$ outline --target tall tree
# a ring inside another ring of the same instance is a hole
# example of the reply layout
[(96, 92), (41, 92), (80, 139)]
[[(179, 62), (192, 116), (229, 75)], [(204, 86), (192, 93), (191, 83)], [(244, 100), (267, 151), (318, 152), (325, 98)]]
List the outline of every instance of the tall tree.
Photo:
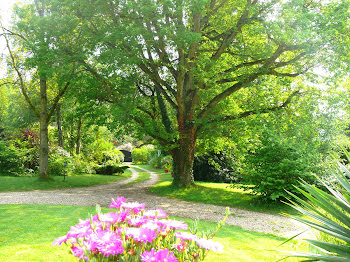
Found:
[[(81, 64), (102, 83), (108, 95), (105, 100), (118, 104), (147, 133), (168, 149), (174, 160), (174, 185), (182, 187), (191, 186), (193, 182), (192, 168), (197, 138), (215, 126), (256, 114), (267, 113), (285, 108), (300, 91), (299, 85), (292, 84), (295, 79), (300, 79), (311, 68), (325, 61), (331, 62), (333, 44), (337, 39), (334, 35), (335, 30), (346, 25), (337, 22), (345, 18), (349, 8), (349, 1), (329, 1), (321, 3), (315, 1), (239, 0), (180, 0), (158, 1), (154, 0), (122, 1), (98, 1), (80, 0), (72, 2), (67, 0), (61, 3), (70, 6), (72, 15), (83, 25), (90, 55), (80, 60)], [(126, 79), (136, 79), (134, 85), (124, 88)], [(271, 84), (278, 81), (280, 85)]]
[[(48, 128), (49, 122), (59, 102), (62, 98), (67, 89), (71, 84), (76, 68), (74, 64), (74, 59), (64, 54), (60, 49), (74, 43), (74, 37), (69, 30), (66, 23), (64, 28), (57, 22), (60, 19), (54, 11), (49, 9), (50, 5), (47, 5), (47, 1), (42, 0), (38, 0), (33, 3), (15, 9), (15, 19), (13, 27), (10, 29), (1, 27), (3, 31), (2, 35), (5, 39), (9, 56), (9, 60), (10, 68), (16, 77), (16, 81), (13, 84), (18, 86), (27, 103), (40, 122), (40, 153), (39, 178), (45, 180), (49, 178), (48, 165)], [(40, 101), (38, 105), (35, 98)], [(61, 24), (66, 21), (60, 21)]]

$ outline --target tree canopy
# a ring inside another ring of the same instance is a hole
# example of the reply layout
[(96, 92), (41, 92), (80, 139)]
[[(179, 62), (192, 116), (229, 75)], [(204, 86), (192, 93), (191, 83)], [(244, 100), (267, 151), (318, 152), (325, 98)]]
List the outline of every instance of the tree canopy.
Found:
[(290, 105), (298, 97), (306, 93), (305, 82), (315, 81), (316, 68), (332, 71), (333, 76), (339, 76), (346, 71), (349, 51), (349, 37), (346, 33), (349, 25), (349, 1), (316, 1), (300, 0), (292, 1), (266, 0), (139, 0), (135, 1), (89, 0), (39, 0), (17, 11), (18, 17), (15, 34), (24, 30), (35, 35), (30, 45), (23, 44), (24, 48), (32, 50), (31, 56), (26, 59), (28, 65), (35, 64), (41, 74), (53, 76), (52, 69), (58, 66), (68, 67), (72, 63), (91, 75), (89, 88), (84, 89), (95, 101), (112, 103), (122, 115), (135, 122), (142, 132), (151, 136), (170, 152), (174, 161), (174, 185), (185, 187), (193, 184), (192, 168), (197, 139), (227, 123), (255, 115), (265, 114), (282, 110)]

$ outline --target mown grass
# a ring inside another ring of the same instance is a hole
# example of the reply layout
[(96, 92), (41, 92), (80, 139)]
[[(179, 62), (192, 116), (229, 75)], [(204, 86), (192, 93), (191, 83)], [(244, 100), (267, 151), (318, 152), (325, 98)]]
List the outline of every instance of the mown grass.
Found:
[[(72, 256), (68, 254), (68, 249), (64, 246), (57, 247), (50, 245), (55, 238), (67, 233), (71, 226), (77, 223), (79, 218), (86, 218), (95, 213), (94, 207), (65, 206), (33, 205), (0, 205), (0, 261), (3, 262), (26, 262), (30, 261), (41, 262), (48, 261), (52, 262), (57, 261), (61, 262), (76, 261)], [(210, 262), (226, 262), (230, 261), (234, 262), (243, 261), (248, 262), (265, 261), (271, 262), (283, 257), (286, 255), (275, 250), (285, 250), (306, 251), (306, 245), (302, 243), (294, 241), (288, 243), (280, 247), (277, 246), (285, 239), (271, 235), (249, 231), (233, 226), (223, 226), (214, 239), (224, 245), (224, 253), (210, 253), (205, 261)], [(199, 231), (215, 230), (216, 224), (211, 222), (199, 221), (198, 226)], [(181, 219), (191, 225), (194, 221), (190, 219)], [(286, 261), (298, 261), (300, 260), (290, 259)], [(103, 213), (109, 209), (103, 208)]]
[(133, 166), (132, 168), (138, 172), (138, 176), (137, 179), (124, 185), (125, 186), (129, 186), (134, 184), (143, 182), (149, 179), (150, 177), (150, 173), (148, 172), (146, 172), (140, 169)]
[(138, 164), (134, 166), (140, 166), (138, 167), (144, 168), (153, 172), (160, 173), (164, 173), (164, 169), (162, 168), (163, 169), (157, 168), (155, 168), (147, 164)]
[(233, 188), (230, 184), (222, 183), (196, 182), (196, 186), (185, 189), (174, 188), (171, 184), (172, 178), (170, 174), (161, 173), (158, 183), (149, 189), (150, 192), (158, 195), (170, 197), (184, 200), (194, 202), (213, 204), (222, 206), (235, 207), (253, 211), (273, 214), (286, 213), (296, 213), (293, 209), (282, 203), (270, 202), (263, 202), (256, 196), (242, 189), (236, 184)]
[(91, 186), (92, 185), (109, 183), (119, 181), (117, 180), (125, 179), (131, 176), (131, 170), (127, 170), (122, 174), (118, 174), (110, 176), (104, 175), (94, 175), (88, 174), (71, 176), (67, 176), (64, 182), (64, 177), (58, 176), (52, 176), (50, 181), (41, 181), (36, 177), (20, 177), (0, 176), (0, 191), (23, 191), (40, 190), (57, 189), (77, 187)]

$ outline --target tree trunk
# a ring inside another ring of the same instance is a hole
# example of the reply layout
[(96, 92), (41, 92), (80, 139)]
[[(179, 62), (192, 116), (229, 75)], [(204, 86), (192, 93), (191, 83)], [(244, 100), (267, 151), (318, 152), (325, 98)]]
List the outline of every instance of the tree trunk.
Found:
[(74, 150), (74, 143), (75, 145), (74, 136), (74, 123), (73, 119), (71, 123), (70, 138), (69, 144), (70, 148), (70, 154), (73, 154)]
[(47, 100), (47, 85), (46, 80), (42, 79), (40, 79), (40, 100), (41, 104), (40, 117), (40, 142), (39, 165), (39, 178), (43, 180), (49, 180), (48, 163), (48, 123)]
[(57, 110), (56, 108), (57, 114), (57, 120), (58, 136), (58, 145), (63, 148), (64, 144), (63, 138), (62, 125), (62, 121), (61, 108), (61, 104), (57, 104)]
[(79, 118), (77, 130), (76, 146), (76, 154), (80, 154), (81, 142), (81, 135), (82, 123), (82, 119), (83, 115), (82, 114)]
[(186, 135), (180, 136), (178, 143), (178, 147), (170, 151), (173, 158), (173, 167), (174, 177), (173, 184), (175, 187), (184, 188), (194, 186), (193, 166), (195, 149), (196, 145), (195, 129), (191, 129), (186, 132)]

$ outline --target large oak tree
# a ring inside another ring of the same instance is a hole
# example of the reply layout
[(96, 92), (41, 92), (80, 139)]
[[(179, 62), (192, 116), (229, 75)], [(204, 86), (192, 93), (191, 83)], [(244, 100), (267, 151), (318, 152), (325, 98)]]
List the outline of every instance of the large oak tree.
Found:
[[(60, 1), (60, 6), (67, 6), (69, 15), (82, 30), (86, 42), (84, 46), (85, 56), (78, 60), (103, 86), (107, 95), (102, 99), (116, 104), (140, 126), (144, 132), (156, 139), (162, 145), (168, 149), (174, 160), (174, 185), (184, 187), (193, 185), (192, 169), (197, 138), (219, 125), (256, 114), (267, 113), (285, 108), (301, 91), (299, 85), (293, 84), (294, 79), (299, 79), (314, 67), (325, 61), (330, 64), (336, 50), (334, 45), (341, 38), (334, 33), (340, 28), (346, 26), (342, 21), (347, 19), (348, 7), (349, 2), (300, 0), (290, 1), (266, 0), (110, 0), (83, 0), (71, 1)], [(75, 54), (71, 50), (67, 50), (67, 54)]]

